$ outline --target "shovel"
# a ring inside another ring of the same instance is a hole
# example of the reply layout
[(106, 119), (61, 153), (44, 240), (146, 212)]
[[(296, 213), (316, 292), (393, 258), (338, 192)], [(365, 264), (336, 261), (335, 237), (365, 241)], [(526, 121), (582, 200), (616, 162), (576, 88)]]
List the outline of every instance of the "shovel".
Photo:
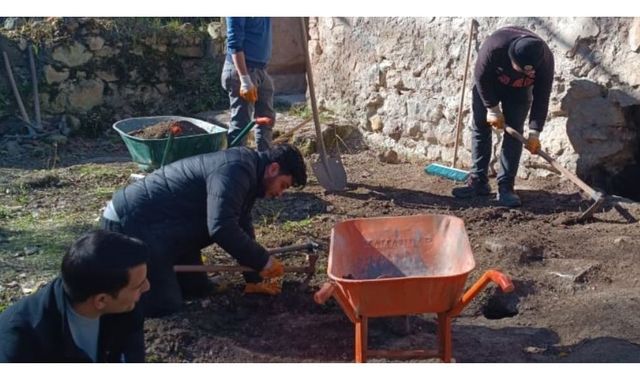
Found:
[(304, 18), (300, 17), (304, 50), (304, 55), (306, 66), (307, 79), (309, 87), (309, 92), (312, 109), (313, 119), (320, 156), (319, 160), (312, 163), (312, 169), (320, 185), (326, 190), (330, 192), (335, 191), (344, 191), (347, 186), (347, 178), (345, 170), (339, 155), (336, 157), (327, 155), (325, 146), (321, 130), (314, 88), (312, 71), (308, 49), (308, 41), (307, 28)]

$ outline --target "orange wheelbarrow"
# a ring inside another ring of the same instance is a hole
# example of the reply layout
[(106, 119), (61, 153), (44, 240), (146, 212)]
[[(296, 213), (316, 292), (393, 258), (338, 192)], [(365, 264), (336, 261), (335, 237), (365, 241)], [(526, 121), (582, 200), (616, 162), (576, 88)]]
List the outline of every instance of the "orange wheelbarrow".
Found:
[[(495, 270), (489, 270), (465, 293), (464, 288), (468, 275), (476, 266), (463, 221), (457, 217), (445, 215), (420, 215), (402, 217), (386, 217), (346, 220), (335, 225), (332, 230), (327, 272), (330, 280), (314, 296), (315, 302), (322, 304), (331, 297), (335, 298), (348, 318), (355, 324), (355, 362), (366, 362), (368, 358), (410, 359), (439, 358), (446, 363), (452, 360), (451, 321), (493, 280), (505, 292), (513, 291), (513, 285), (509, 277)], [(369, 350), (367, 346), (368, 318), (415, 314), (436, 312), (438, 319), (437, 341), (439, 348), (430, 350)]]

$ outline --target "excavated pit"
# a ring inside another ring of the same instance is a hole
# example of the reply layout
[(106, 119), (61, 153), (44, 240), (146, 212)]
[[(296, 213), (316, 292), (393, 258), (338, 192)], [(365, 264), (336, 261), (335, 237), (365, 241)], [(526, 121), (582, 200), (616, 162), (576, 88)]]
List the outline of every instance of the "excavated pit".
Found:
[(640, 202), (640, 188), (638, 188), (638, 181), (640, 181), (640, 105), (637, 105), (629, 107), (625, 114), (627, 121), (635, 128), (636, 132), (635, 144), (631, 146), (635, 147), (634, 162), (630, 164), (623, 166), (618, 173), (612, 174), (608, 177), (606, 189), (606, 193), (622, 196)]

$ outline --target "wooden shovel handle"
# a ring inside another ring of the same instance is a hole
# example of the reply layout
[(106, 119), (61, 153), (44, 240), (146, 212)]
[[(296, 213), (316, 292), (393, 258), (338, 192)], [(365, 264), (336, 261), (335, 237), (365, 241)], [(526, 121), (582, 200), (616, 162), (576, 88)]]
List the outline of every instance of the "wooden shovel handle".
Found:
[[(237, 265), (174, 265), (174, 272), (254, 272), (257, 271), (249, 267)], [(316, 250), (319, 246), (316, 242), (311, 241), (305, 243), (269, 249), (267, 251), (270, 255), (274, 255), (298, 251), (304, 250), (312, 252)], [(308, 267), (284, 267), (285, 272), (302, 273), (313, 273), (315, 270), (315, 257)]]
[(304, 55), (308, 88), (312, 111), (312, 115), (314, 126), (316, 133), (317, 142), (319, 146), (320, 159), (327, 175), (332, 179), (327, 160), (326, 149), (322, 135), (318, 109), (316, 100), (313, 76), (312, 68), (308, 48), (308, 39), (307, 26), (304, 17), (300, 17), (301, 28), (302, 32), (302, 39), (304, 50)]
[[(258, 272), (252, 268), (243, 266), (235, 265), (174, 265), (174, 272)], [(309, 267), (284, 267), (284, 272), (291, 273), (309, 273)]]
[(285, 141), (297, 131), (312, 120), (312, 118), (310, 118), (305, 120), (277, 138), (273, 141), (274, 144), (278, 144), (283, 142)]
[[(23, 120), (31, 126), (31, 121), (25, 109), (22, 99), (18, 90), (12, 70), (11, 64), (7, 53), (3, 49), (2, 53), (4, 61), (5, 67), (13, 93), (21, 113)], [(32, 133), (31, 127), (28, 127), (30, 134)]]
[(457, 159), (457, 152), (459, 147), (460, 137), (462, 125), (462, 120), (464, 104), (464, 97), (469, 67), (472, 45), (472, 40), (475, 27), (476, 20), (472, 18), (470, 22), (470, 26), (468, 36), (468, 40), (466, 60), (464, 73), (462, 86), (460, 92), (460, 99), (457, 118), (456, 127), (455, 140), (453, 161), (452, 162), (452, 167), (456, 169)]

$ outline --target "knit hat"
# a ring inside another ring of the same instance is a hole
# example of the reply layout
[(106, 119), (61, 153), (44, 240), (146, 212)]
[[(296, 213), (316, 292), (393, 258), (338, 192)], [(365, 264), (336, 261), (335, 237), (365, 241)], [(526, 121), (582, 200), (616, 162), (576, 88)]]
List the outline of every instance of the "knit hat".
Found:
[[(537, 68), (542, 61), (544, 54), (544, 42), (536, 37), (530, 36), (522, 36), (511, 42), (508, 50), (508, 54), (511, 60), (515, 62), (520, 67), (526, 70)], [(527, 68), (527, 66), (531, 66), (531, 68)]]

